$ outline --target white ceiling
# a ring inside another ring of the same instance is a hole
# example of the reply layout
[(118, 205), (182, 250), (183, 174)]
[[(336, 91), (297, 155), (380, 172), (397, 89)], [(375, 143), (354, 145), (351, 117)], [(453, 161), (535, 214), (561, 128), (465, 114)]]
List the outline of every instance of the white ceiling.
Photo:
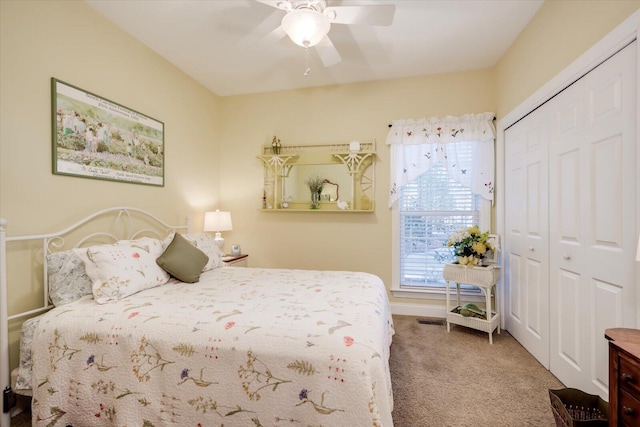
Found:
[(363, 1), (327, 0), (328, 6), (390, 4), (396, 5), (393, 25), (386, 27), (333, 24), (328, 35), (343, 59), (333, 67), (324, 67), (313, 47), (310, 52), (311, 75), (304, 77), (305, 63), (304, 48), (296, 45), (287, 37), (268, 37), (273, 30), (278, 28), (285, 12), (254, 0), (132, 0), (124, 1), (84, 0), (92, 7), (217, 95), (224, 96), (434, 74), (489, 68), (495, 65), (500, 58), (542, 5), (543, 0), (375, 0)]

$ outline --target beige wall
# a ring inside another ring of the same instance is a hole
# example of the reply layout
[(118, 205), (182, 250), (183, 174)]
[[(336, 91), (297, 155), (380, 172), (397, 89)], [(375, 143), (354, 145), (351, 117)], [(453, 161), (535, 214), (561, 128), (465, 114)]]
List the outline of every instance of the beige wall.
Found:
[[(192, 215), (195, 228), (202, 228), (203, 211), (217, 207), (219, 182), (218, 145), (221, 124), (219, 99), (167, 62), (109, 22), (82, 1), (6, 1), (2, 0), (0, 7), (0, 216), (8, 221), (8, 235), (36, 234), (62, 228), (96, 210), (114, 206), (134, 206), (148, 209), (169, 223), (182, 223), (186, 215)], [(166, 184), (163, 188), (54, 175), (51, 171), (51, 77), (55, 77), (164, 122), (166, 159), (165, 174)], [(30, 308), (39, 301), (32, 285), (20, 280), (10, 280), (11, 313)], [(12, 348), (12, 361), (16, 361), (17, 345)], [(18, 340), (13, 333), (12, 342)]]
[[(220, 192), (225, 208), (232, 212), (234, 227), (233, 236), (227, 239), (228, 243), (240, 243), (244, 251), (250, 254), (250, 266), (350, 270), (361, 270), (379, 275), (387, 285), (391, 285), (391, 211), (387, 206), (389, 187), (389, 152), (385, 142), (391, 120), (462, 114), (473, 112), (493, 111), (495, 107), (495, 88), (491, 70), (478, 71), (378, 82), (223, 98), (224, 128), (220, 150), (223, 162), (220, 166), (221, 187)], [(300, 144), (347, 143), (353, 140), (377, 142), (376, 185), (375, 194), (376, 208), (374, 213), (270, 212), (258, 211), (261, 206), (263, 171), (261, 162), (256, 158), (263, 145), (270, 144), (273, 135), (277, 135), (283, 145)]]
[(497, 114), (499, 119), (503, 117), (531, 95), (539, 88), (565, 68), (634, 12), (640, 8), (640, 1), (607, 0), (603, 1), (563, 0), (547, 0), (495, 67), (495, 73), (497, 85)]

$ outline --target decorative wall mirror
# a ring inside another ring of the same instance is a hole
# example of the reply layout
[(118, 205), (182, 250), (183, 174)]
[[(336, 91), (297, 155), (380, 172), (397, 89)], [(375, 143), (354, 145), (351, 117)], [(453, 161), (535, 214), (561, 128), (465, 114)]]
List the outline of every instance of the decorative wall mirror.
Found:
[(346, 212), (372, 212), (374, 208), (375, 154), (375, 142), (343, 144), (290, 146), (283, 145), (263, 147), (263, 153), (258, 156), (264, 166), (264, 187), (262, 209), (270, 211), (323, 211)]

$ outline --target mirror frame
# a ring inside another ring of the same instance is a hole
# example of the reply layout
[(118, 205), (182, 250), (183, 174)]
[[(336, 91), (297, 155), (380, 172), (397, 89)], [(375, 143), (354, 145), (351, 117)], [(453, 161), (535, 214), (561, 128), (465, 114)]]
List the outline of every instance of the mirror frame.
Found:
[[(262, 161), (264, 169), (264, 180), (262, 204), (262, 211), (309, 211), (332, 212), (373, 212), (375, 208), (374, 196), (375, 192), (375, 141), (356, 144), (357, 150), (350, 150), (354, 147), (354, 143), (292, 146), (279, 145), (277, 150), (270, 145), (263, 147), (263, 153), (257, 157)], [(291, 172), (292, 168), (297, 165), (342, 165), (346, 174), (352, 181), (352, 194), (347, 195), (329, 178), (325, 178), (325, 185), (336, 185), (336, 200), (323, 200), (323, 196), (334, 192), (323, 189), (318, 207), (312, 207), (310, 192), (309, 200), (289, 200), (284, 192), (284, 185)]]

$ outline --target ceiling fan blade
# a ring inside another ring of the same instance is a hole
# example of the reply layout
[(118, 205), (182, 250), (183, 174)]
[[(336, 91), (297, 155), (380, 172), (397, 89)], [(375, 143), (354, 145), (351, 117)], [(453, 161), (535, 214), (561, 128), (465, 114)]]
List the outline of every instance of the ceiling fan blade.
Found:
[(292, 9), (291, 4), (289, 1), (283, 0), (254, 0), (256, 1), (272, 7), (287, 11), (289, 11)]
[(328, 36), (325, 36), (315, 47), (322, 62), (325, 67), (330, 67), (337, 64), (343, 60), (340, 55), (331, 41)]
[(260, 50), (269, 49), (276, 45), (286, 34), (280, 24), (281, 18), (281, 12), (274, 9), (271, 15), (256, 25), (245, 35), (238, 41), (238, 47), (242, 49), (253, 50)]
[(352, 6), (342, 6), (328, 7), (324, 9), (324, 13), (329, 19), (331, 23), (342, 24), (372, 25), (381, 26), (388, 26), (392, 24), (395, 12), (395, 5), (391, 4), (387, 5), (374, 5)]
[(263, 37), (262, 41), (265, 43), (274, 44), (282, 39), (286, 36), (286, 33), (282, 27), (283, 26), (278, 26), (273, 30)]

